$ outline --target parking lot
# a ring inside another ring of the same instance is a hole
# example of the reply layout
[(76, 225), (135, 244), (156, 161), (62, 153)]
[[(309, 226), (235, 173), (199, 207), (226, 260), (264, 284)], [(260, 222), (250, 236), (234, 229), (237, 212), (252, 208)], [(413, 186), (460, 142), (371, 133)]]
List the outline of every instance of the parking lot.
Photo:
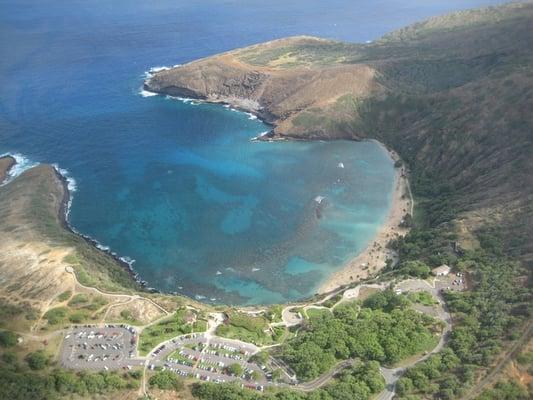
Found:
[[(194, 378), (218, 383), (239, 380), (246, 386), (262, 390), (264, 385), (268, 384), (270, 374), (266, 371), (266, 367), (262, 368), (256, 364), (248, 361), (255, 350), (254, 346), (241, 343), (237, 343), (217, 337), (208, 339), (202, 334), (191, 334), (176, 338), (155, 350), (149, 357), (149, 369), (161, 368), (170, 370), (182, 376), (189, 376)], [(233, 364), (239, 364), (242, 368), (243, 374), (239, 376), (230, 375), (226, 369)]]
[(99, 327), (87, 325), (71, 328), (66, 334), (63, 341), (60, 356), (60, 362), (63, 367), (75, 369), (108, 370), (115, 370), (121, 368), (130, 368), (144, 364), (144, 360), (135, 359), (137, 334), (133, 328), (124, 325), (118, 326), (108, 325), (104, 327)]

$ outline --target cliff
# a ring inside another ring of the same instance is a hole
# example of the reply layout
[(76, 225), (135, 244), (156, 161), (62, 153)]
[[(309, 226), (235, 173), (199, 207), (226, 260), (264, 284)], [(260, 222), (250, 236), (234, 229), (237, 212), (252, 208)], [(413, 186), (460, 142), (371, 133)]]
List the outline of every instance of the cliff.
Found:
[(13, 157), (9, 156), (2, 156), (4, 157), (0, 157), (0, 183), (1, 183), (5, 180), (10, 169), (16, 164), (16, 160)]
[(532, 234), (533, 166), (533, 71), (533, 3), (529, 1), (478, 10), (466, 11), (431, 19), (391, 33), (372, 43), (354, 44), (309, 37), (291, 37), (228, 52), (157, 73), (144, 84), (148, 90), (160, 93), (227, 103), (254, 112), (273, 125), (273, 135), (278, 138), (327, 139), (353, 139), (376, 138), (397, 150), (412, 169), (415, 193), (432, 196), (431, 212), (426, 219), (435, 226), (453, 219), (463, 243), (474, 241), (472, 233), (483, 225), (497, 226), (503, 234), (506, 248), (523, 259), (533, 262), (533, 244), (522, 238)]
[(110, 291), (136, 287), (134, 282), (123, 268), (110, 256), (96, 249), (82, 238), (65, 228), (64, 214), (68, 193), (65, 183), (52, 166), (40, 165), (26, 171), (9, 183), (0, 187), (0, 266), (0, 304), (8, 303), (30, 309), (43, 310), (54, 297), (73, 286), (72, 275), (66, 272), (67, 265), (74, 268), (80, 281)]

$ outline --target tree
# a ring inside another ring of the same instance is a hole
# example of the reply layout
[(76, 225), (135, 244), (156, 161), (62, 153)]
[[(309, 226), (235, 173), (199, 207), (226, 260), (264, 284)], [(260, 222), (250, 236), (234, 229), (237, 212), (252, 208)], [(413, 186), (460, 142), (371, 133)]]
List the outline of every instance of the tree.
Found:
[(26, 363), (27, 361), (29, 367), (34, 370), (41, 370), (45, 368), (48, 363), (48, 358), (44, 352), (40, 350), (32, 353), (29, 353), (26, 357)]
[(265, 365), (269, 358), (269, 356), (268, 352), (264, 351), (262, 351), (253, 355), (250, 359), (250, 361), (254, 362)]
[(178, 378), (176, 374), (175, 374), (170, 371), (166, 370), (167, 371), (160, 371), (155, 373), (149, 380), (149, 384), (160, 389), (165, 390), (173, 390), (178, 391), (182, 390), (183, 386), (183, 382)]
[(431, 270), (428, 265), (421, 261), (406, 261), (400, 265), (400, 272), (406, 274), (424, 279), (430, 276)]
[(413, 391), (414, 387), (413, 383), (411, 379), (407, 377), (401, 377), (397, 382), (396, 387), (396, 391), (398, 395), (403, 397), (405, 395)]
[(227, 372), (231, 375), (237, 376), (241, 376), (243, 373), (244, 372), (242, 366), (238, 363), (233, 363), (227, 367)]
[(257, 381), (261, 379), (261, 374), (257, 371), (253, 370), (251, 374), (251, 378), (253, 381)]
[(17, 344), (17, 336), (15, 333), (5, 330), (7, 331), (0, 331), (0, 346), (3, 347), (11, 347)]

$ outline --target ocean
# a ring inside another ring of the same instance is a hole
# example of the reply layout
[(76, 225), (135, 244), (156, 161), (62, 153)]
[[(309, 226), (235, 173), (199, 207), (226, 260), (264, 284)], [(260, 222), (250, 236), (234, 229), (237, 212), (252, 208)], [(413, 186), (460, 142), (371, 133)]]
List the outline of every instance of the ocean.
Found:
[(303, 34), (359, 42), (370, 41), (389, 31), (424, 18), (458, 9), (500, 3), (496, 1), (469, 0), (425, 1), (418, 0), (250, 1), (220, 0), (189, 1), (83, 0), (0, 1), (0, 153), (18, 154), (22, 167), (40, 163), (54, 163), (72, 178), (73, 200), (69, 218), (73, 227), (133, 263), (133, 268), (150, 288), (183, 294), (212, 303), (261, 304), (292, 301), (312, 295), (327, 276), (361, 251), (372, 238), (388, 213), (394, 177), (393, 163), (383, 148), (375, 142), (295, 142), (273, 143), (253, 142), (249, 139), (270, 128), (251, 116), (220, 105), (185, 102), (160, 96), (146, 96), (141, 90), (143, 80), (152, 68), (175, 65), (234, 48), (286, 36)]

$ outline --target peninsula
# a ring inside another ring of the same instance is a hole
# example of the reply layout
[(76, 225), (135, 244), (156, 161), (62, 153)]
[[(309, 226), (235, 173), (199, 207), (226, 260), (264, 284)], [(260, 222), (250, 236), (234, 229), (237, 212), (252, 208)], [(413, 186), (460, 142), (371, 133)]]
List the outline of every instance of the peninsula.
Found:
[[(299, 303), (251, 308), (207, 305), (182, 296), (147, 292), (112, 255), (70, 230), (66, 215), (70, 195), (64, 179), (53, 166), (41, 165), (28, 169), (0, 189), (0, 397), (14, 399), (71, 397), (112, 399), (195, 398), (202, 400), (261, 399), (293, 400), (382, 399), (527, 399), (532, 389), (522, 384), (531, 380), (531, 268), (533, 261), (533, 139), (533, 2), (528, 1), (437, 17), (391, 33), (370, 44), (352, 44), (304, 36), (278, 40), (221, 54), (157, 73), (144, 83), (147, 91), (229, 104), (257, 115), (274, 127), (264, 140), (375, 139), (386, 145), (396, 159), (397, 185), (392, 213), (370, 248), (322, 287), (322, 291), (334, 290)], [(0, 177), (4, 179), (14, 159), (0, 158)]]
[(15, 165), (16, 161), (13, 157), (9, 156), (4, 156), (0, 157), (0, 183), (5, 182), (3, 181), (7, 178), (7, 174), (10, 169)]

